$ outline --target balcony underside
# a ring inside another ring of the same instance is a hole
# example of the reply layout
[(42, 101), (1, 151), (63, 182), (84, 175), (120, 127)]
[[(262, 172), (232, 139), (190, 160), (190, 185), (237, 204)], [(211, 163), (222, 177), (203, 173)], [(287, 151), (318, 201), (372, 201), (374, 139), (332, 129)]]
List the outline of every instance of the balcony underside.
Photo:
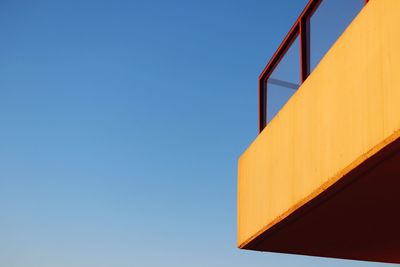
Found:
[(242, 248), (254, 250), (342, 258), (396, 263), (400, 263), (400, 139), (397, 139), (343, 177), (336, 183), (300, 208), (296, 210), (287, 217), (247, 244)]

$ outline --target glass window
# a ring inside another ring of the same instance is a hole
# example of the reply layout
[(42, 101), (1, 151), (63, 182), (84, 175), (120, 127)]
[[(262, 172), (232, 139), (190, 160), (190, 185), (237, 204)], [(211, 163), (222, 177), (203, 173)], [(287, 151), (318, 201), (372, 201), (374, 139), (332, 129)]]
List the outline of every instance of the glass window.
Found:
[(267, 124), (274, 117), (285, 104), (298, 88), (300, 85), (300, 45), (299, 38), (298, 36), (285, 54), (272, 73), (267, 81), (266, 87), (267, 89)]
[(332, 46), (363, 7), (365, 2), (362, 0), (322, 0), (320, 5), (310, 19), (310, 69), (311, 71), (316, 67), (323, 57)]

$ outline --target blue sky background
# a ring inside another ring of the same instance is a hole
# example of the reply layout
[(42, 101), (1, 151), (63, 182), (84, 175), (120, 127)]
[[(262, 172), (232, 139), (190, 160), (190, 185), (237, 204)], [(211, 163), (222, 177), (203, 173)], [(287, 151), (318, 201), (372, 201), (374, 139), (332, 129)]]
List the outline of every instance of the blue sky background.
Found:
[(210, 0), (194, 1), (174, 0), (170, 1), (78, 0), (60, 1), (50, 0), (20, 1), (2, 0), (0, 7), (0, 265), (10, 267), (89, 267), (228, 266), (232, 267), (255, 266), (379, 266), (378, 264), (244, 251), (236, 249), (236, 189), (237, 159), (257, 134), (257, 77), (302, 9), (307, 1)]

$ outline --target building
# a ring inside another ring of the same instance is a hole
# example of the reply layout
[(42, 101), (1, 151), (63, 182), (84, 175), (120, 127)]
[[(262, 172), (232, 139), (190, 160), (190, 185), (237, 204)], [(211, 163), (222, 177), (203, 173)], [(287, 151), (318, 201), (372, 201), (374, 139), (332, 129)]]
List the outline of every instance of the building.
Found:
[[(313, 16), (324, 3), (320, 0), (311, 0), (259, 78), (259, 121), (260, 133), (239, 159), (238, 174), (238, 246), (242, 249), (393, 263), (400, 263), (400, 0), (371, 0), (363, 6), (354, 19), (318, 63), (312, 67), (313, 48), (310, 43), (313, 37), (310, 31)], [(285, 88), (296, 87), (297, 82), (275, 79), (272, 74), (297, 42), (299, 42), (299, 67), (290, 65), (299, 72), (299, 87), (289, 99), (276, 114), (268, 115), (269, 86), (274, 84)]]

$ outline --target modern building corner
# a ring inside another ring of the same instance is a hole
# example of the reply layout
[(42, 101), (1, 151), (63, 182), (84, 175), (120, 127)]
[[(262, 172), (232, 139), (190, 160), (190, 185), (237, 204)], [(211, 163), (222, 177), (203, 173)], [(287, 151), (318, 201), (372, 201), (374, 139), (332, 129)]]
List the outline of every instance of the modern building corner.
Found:
[(238, 160), (238, 198), (237, 202), (238, 248), (262, 251), (394, 263), (400, 263), (400, 22), (400, 0), (370, 0), (304, 81), (299, 88), (271, 121), (265, 127)]

